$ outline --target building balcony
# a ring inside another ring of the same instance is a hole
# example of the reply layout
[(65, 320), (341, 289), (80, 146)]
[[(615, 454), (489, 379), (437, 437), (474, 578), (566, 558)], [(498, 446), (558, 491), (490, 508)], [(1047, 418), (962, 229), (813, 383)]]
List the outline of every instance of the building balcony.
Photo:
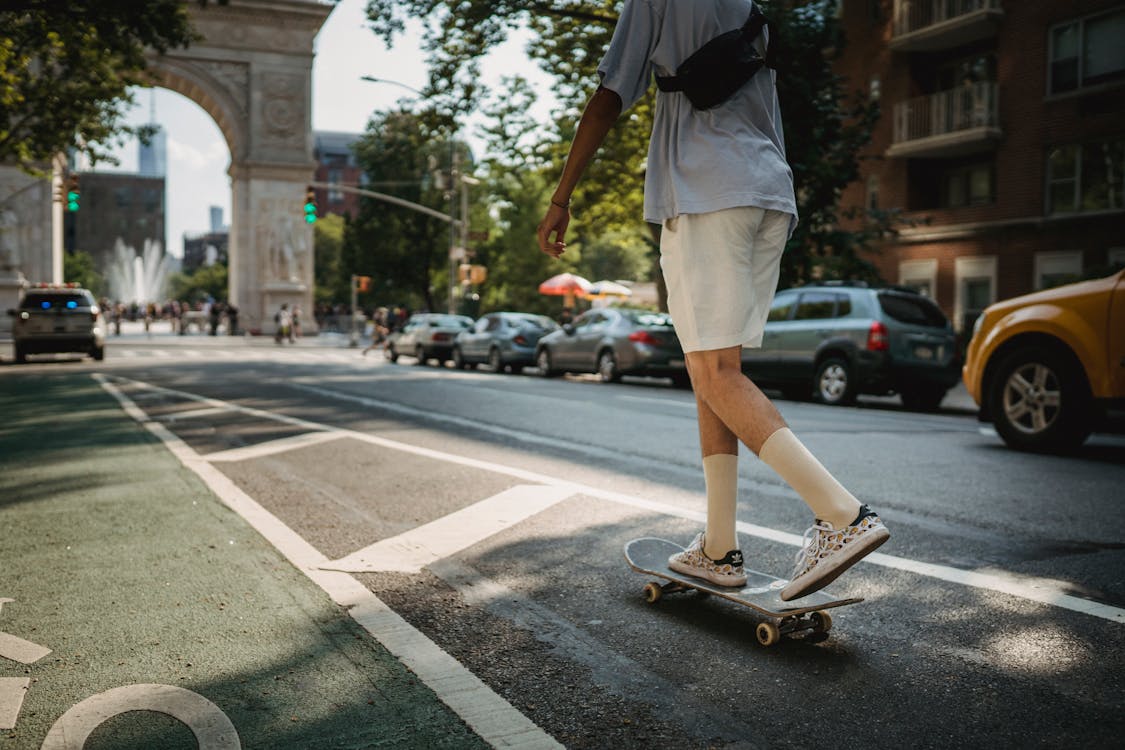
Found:
[(948, 49), (991, 37), (997, 33), (1003, 13), (1000, 0), (894, 0), (893, 33), (889, 46), (893, 51), (920, 52)]
[(893, 141), (886, 153), (887, 157), (940, 158), (963, 156), (993, 149), (1002, 135), (998, 115), (998, 85), (994, 82), (978, 82), (947, 91), (910, 99), (894, 105)]

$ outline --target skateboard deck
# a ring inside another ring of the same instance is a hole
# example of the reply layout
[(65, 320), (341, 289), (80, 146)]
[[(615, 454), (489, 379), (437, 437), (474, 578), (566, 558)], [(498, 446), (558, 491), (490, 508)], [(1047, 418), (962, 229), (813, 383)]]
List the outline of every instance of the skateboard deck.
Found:
[(668, 557), (684, 549), (680, 545), (660, 538), (640, 538), (627, 543), (624, 550), (627, 563), (634, 571), (664, 579), (664, 583), (651, 582), (645, 585), (644, 594), (648, 603), (656, 603), (664, 594), (693, 590), (705, 594), (713, 595), (750, 608), (767, 619), (759, 624), (755, 634), (762, 645), (771, 645), (779, 640), (782, 635), (811, 631), (805, 640), (823, 640), (831, 626), (831, 618), (827, 610), (861, 602), (862, 598), (838, 599), (823, 589), (795, 600), (787, 602), (780, 599), (780, 591), (789, 581), (746, 568), (747, 583), (741, 588), (719, 586), (706, 580), (677, 572), (668, 567)]

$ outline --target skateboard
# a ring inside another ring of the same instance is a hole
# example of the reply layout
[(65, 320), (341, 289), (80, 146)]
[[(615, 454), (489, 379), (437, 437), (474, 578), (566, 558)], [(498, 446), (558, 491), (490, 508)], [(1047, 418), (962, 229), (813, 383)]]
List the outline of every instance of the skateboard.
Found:
[(658, 602), (664, 594), (694, 590), (703, 595), (714, 595), (749, 608), (765, 618), (756, 627), (755, 636), (764, 647), (776, 644), (783, 637), (804, 632), (803, 640), (817, 642), (826, 639), (833, 621), (827, 610), (861, 602), (862, 598), (838, 599), (821, 590), (790, 602), (780, 600), (780, 591), (789, 581), (746, 568), (747, 583), (741, 588), (719, 586), (706, 580), (674, 571), (667, 564), (669, 556), (683, 550), (680, 545), (660, 538), (640, 538), (627, 543), (624, 550), (626, 561), (634, 571), (662, 578), (665, 582), (648, 582), (643, 589), (645, 599), (651, 604)]

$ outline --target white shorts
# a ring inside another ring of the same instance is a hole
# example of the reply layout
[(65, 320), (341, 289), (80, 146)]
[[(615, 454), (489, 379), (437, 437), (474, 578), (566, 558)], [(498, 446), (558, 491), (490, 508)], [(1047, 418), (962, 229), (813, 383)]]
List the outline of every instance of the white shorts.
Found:
[(660, 241), (661, 265), (668, 292), (668, 308), (684, 352), (722, 349), (737, 346), (761, 347), (764, 327), (779, 278), (781, 256), (788, 238), (791, 216), (782, 212), (754, 207), (738, 207), (704, 214), (684, 214), (665, 221)]

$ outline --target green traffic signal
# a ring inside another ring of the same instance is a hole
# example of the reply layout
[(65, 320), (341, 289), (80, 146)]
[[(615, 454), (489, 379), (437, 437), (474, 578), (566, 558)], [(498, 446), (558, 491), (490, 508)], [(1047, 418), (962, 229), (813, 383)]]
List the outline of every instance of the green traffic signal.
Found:
[(305, 203), (305, 219), (307, 223), (312, 224), (316, 222), (317, 218), (317, 208), (315, 203)]
[(72, 190), (67, 192), (67, 207), (68, 211), (74, 212), (78, 211), (80, 207), (79, 198), (79, 191)]

